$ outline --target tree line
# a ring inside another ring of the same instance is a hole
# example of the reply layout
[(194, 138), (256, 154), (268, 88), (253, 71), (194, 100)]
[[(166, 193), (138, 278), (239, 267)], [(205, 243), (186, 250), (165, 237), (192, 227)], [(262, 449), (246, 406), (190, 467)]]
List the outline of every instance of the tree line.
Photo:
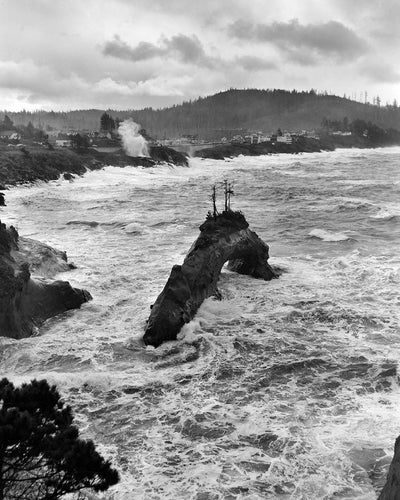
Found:
[[(151, 136), (160, 139), (172, 137), (179, 137), (185, 134), (196, 135), (200, 138), (221, 138), (227, 130), (250, 129), (268, 132), (279, 127), (293, 131), (297, 129), (314, 129), (319, 127), (324, 115), (333, 120), (347, 115), (351, 121), (357, 118), (373, 122), (384, 128), (400, 128), (400, 108), (395, 105), (381, 106), (380, 100), (375, 100), (375, 105), (364, 103), (326, 93), (318, 93), (314, 90), (301, 92), (276, 89), (259, 90), (255, 89), (231, 89), (211, 96), (202, 97), (163, 109), (156, 109), (149, 107), (138, 110), (106, 110), (106, 114), (114, 121), (114, 126), (117, 127), (116, 120), (131, 118), (147, 130)], [(27, 125), (30, 120), (35, 127), (45, 131), (49, 128), (64, 129), (73, 128), (77, 130), (98, 130), (104, 111), (91, 109), (66, 112), (31, 112), (7, 113), (15, 123)], [(107, 131), (113, 125), (109, 120)]]

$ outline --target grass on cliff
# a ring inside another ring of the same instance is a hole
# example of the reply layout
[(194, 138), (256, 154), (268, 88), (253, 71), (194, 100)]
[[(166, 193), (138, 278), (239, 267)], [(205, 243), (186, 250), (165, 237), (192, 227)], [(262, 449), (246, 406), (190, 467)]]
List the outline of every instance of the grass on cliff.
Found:
[(64, 172), (69, 172), (78, 174), (82, 174), (85, 170), (81, 157), (73, 151), (56, 149), (52, 150), (41, 147), (18, 147), (14, 146), (0, 145), (0, 184), (12, 184), (37, 180), (50, 180), (57, 179)]

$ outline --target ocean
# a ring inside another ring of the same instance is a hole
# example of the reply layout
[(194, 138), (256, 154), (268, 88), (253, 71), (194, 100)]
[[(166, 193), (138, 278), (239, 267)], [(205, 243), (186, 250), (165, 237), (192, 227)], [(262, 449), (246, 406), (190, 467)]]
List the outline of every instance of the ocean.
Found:
[[(88, 497), (108, 499), (281, 500), (375, 499), (383, 485), (400, 427), (399, 361), (400, 357), (400, 147), (370, 150), (342, 150), (312, 154), (241, 157), (225, 161), (191, 159), (190, 167), (118, 168), (110, 166), (71, 181), (61, 180), (11, 188), (6, 195), (7, 206), (1, 213), (2, 221), (16, 226), (22, 236), (33, 237), (65, 251), (78, 269), (56, 276), (91, 292), (94, 301), (46, 322), (33, 338), (18, 340), (0, 338), (0, 372), (17, 384), (37, 378), (56, 384), (65, 401), (72, 406), (82, 437), (91, 439), (120, 472), (121, 482), (106, 493)], [(177, 342), (169, 342), (156, 349), (144, 346), (141, 340), (151, 306), (164, 286), (173, 264), (181, 264), (210, 208), (211, 185), (219, 186), (218, 206), (223, 209), (222, 180), (234, 183), (233, 209), (243, 211), (251, 227), (270, 247), (270, 263), (285, 270), (279, 279), (267, 282), (223, 270), (218, 284), (223, 300), (206, 299), (195, 318), (182, 329)]]

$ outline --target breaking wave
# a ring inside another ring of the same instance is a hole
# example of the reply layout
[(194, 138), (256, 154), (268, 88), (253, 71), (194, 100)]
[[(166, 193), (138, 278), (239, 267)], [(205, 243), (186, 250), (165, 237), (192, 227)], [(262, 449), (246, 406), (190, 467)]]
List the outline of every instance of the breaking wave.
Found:
[[(400, 190), (397, 148), (372, 151), (348, 150), (302, 155), (294, 161), (292, 155), (235, 158), (225, 162), (192, 159), (190, 168), (163, 166), (151, 169), (110, 167), (78, 177), (71, 183), (61, 180), (14, 188), (7, 192), (7, 210), (1, 218), (18, 226), (21, 235), (34, 237), (66, 251), (78, 269), (57, 275), (77, 287), (89, 289), (95, 299), (81, 308), (46, 322), (36, 337), (22, 340), (0, 339), (0, 361), (3, 375), (18, 383), (37, 377), (57, 384), (65, 400), (73, 406), (82, 436), (93, 439), (121, 473), (121, 483), (98, 498), (118, 500), (143, 499), (267, 499), (318, 500), (326, 498), (373, 500), (384, 483), (398, 429), (400, 336), (398, 315), (400, 274), (400, 232), (393, 230)], [(218, 284), (223, 300), (206, 299), (195, 318), (182, 329), (176, 342), (168, 342), (156, 349), (143, 346), (142, 335), (151, 305), (163, 287), (173, 264), (181, 264), (209, 208), (208, 196), (211, 185), (227, 178), (235, 183), (233, 207), (243, 211), (252, 227), (270, 246), (271, 264), (287, 270), (279, 279), (268, 283), (223, 270)]]

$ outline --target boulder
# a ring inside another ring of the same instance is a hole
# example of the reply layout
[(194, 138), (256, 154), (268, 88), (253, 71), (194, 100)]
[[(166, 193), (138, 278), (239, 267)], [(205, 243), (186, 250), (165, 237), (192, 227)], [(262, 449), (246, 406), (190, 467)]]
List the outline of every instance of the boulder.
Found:
[(229, 261), (228, 267), (237, 272), (266, 280), (270, 280), (279, 276), (268, 263), (269, 253), (269, 247), (259, 238), (257, 234), (249, 229), (248, 224), (244, 216), (239, 212), (225, 211), (214, 219), (210, 214), (200, 228), (201, 234), (193, 244), (182, 265), (173, 266), (170, 276), (163, 290), (152, 307), (143, 339), (145, 344), (157, 347), (164, 341), (176, 339), (177, 335), (184, 324), (192, 320), (198, 309), (205, 299), (217, 293), (217, 284), (221, 270), (224, 264)]
[[(0, 222), (0, 335), (16, 339), (30, 336), (45, 320), (71, 309), (79, 308), (83, 303), (91, 299), (89, 292), (74, 288), (67, 282), (61, 281), (53, 281), (39, 277), (32, 278), (31, 273), (42, 270), (44, 275), (49, 277), (60, 271), (69, 267), (66, 261), (66, 255), (47, 246), (31, 240), (19, 238), (17, 231), (12, 227), (8, 228)], [(50, 262), (49, 266), (46, 259)]]
[(5, 196), (4, 193), (0, 192), (0, 206), (6, 206), (5, 200)]

